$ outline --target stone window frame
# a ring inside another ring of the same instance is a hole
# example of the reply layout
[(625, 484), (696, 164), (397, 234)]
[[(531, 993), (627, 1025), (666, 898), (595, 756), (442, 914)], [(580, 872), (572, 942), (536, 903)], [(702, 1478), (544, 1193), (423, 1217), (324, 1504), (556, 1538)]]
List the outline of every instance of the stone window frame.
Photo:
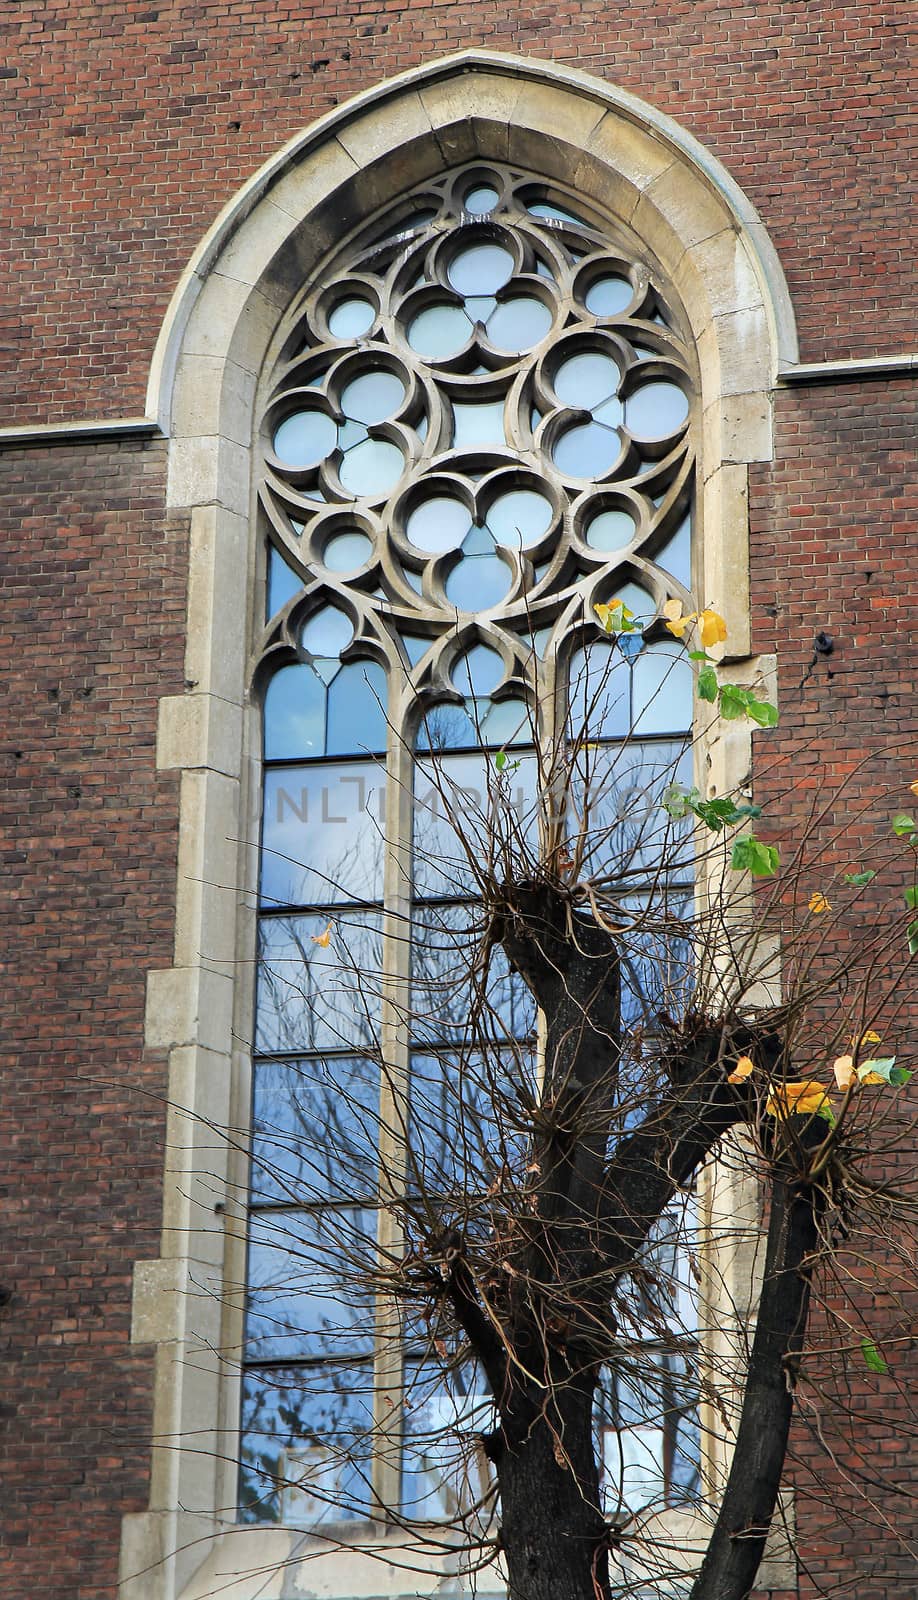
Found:
[[(244, 1136), (250, 1085), (251, 985), (236, 980), (252, 953), (255, 853), (245, 842), (257, 802), (260, 718), (247, 696), (249, 639), (255, 637), (264, 599), (254, 513), (253, 414), (258, 383), (283, 313), (314, 267), (349, 225), (415, 183), (477, 157), (522, 166), (596, 201), (641, 237), (674, 287), (694, 336), (700, 379), (696, 538), (699, 590), (727, 619), (731, 653), (723, 674), (739, 682), (774, 678), (773, 659), (751, 656), (748, 598), (748, 466), (773, 457), (772, 398), (778, 370), (798, 359), (793, 312), (780, 265), (755, 209), (717, 161), (690, 135), (636, 97), (575, 70), (474, 49), (420, 67), (359, 95), (294, 139), (237, 193), (204, 238), (177, 286), (152, 358), (147, 410), (168, 436), (167, 515), (187, 518), (190, 539), (186, 693), (160, 700), (156, 766), (181, 773), (174, 965), (148, 974), (145, 1045), (169, 1054), (169, 1099), (161, 1254), (136, 1263), (132, 1337), (155, 1348), (154, 1407), (150, 1507), (123, 1519), (122, 1600), (196, 1600), (216, 1588), (243, 1600), (247, 1572), (260, 1571), (259, 1594), (281, 1594), (305, 1537), (294, 1530), (235, 1527), (234, 1494), (238, 1390), (232, 1358), (241, 1338), (241, 1308), (223, 1289), (244, 1277), (244, 1240), (225, 1203), (245, 1185)], [(700, 782), (722, 793), (744, 780), (751, 763), (750, 734), (736, 724), (702, 748)], [(338, 1569), (349, 1596), (402, 1592), (404, 1574), (354, 1550)], [(705, 1220), (713, 1230), (756, 1198), (724, 1192), (726, 1177), (705, 1200)], [(729, 1265), (739, 1309), (754, 1298), (754, 1262), (738, 1247)], [(661, 1513), (683, 1523), (687, 1542), (697, 1543), (691, 1517)], [(709, 1461), (715, 1479), (724, 1462)]]

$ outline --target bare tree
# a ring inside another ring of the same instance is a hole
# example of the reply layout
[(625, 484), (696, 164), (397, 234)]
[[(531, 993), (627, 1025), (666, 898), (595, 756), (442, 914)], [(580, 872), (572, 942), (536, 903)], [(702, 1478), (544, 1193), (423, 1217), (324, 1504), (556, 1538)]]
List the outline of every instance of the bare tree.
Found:
[[(499, 1564), (511, 1600), (606, 1600), (625, 1594), (740, 1600), (752, 1593), (799, 1426), (832, 1454), (830, 1431), (853, 1413), (843, 1396), (863, 1376), (893, 1384), (906, 1341), (905, 1302), (914, 1291), (914, 1205), (894, 1164), (915, 1133), (903, 1091), (909, 1077), (886, 1042), (901, 1031), (901, 977), (918, 943), (917, 828), (910, 816), (855, 812), (856, 780), (809, 805), (792, 783), (777, 815), (763, 819), (747, 793), (706, 800), (684, 780), (681, 750), (652, 752), (635, 737), (608, 746), (594, 731), (603, 685), (590, 686), (553, 748), (531, 737), (478, 760), (484, 780), (473, 796), (431, 749), (427, 817), (415, 829), (415, 870), (429, 890), (386, 935), (413, 940), (413, 986), (392, 986), (372, 918), (342, 919), (307, 943), (293, 918), (262, 965), (279, 1054), (310, 1041), (327, 1057), (299, 1066), (300, 1085), (279, 1114), (267, 1087), (256, 1110), (255, 1164), (272, 1205), (255, 1224), (265, 1267), (251, 1284), (250, 1336), (263, 1353), (278, 1335), (309, 1333), (318, 1385), (304, 1410), (301, 1375), (249, 1412), (249, 1432), (270, 1442), (244, 1459), (244, 1492), (254, 1518), (269, 1515), (285, 1482), (310, 1507), (401, 1526), (407, 1564), (439, 1549), (461, 1550), (470, 1575)], [(723, 685), (704, 651), (719, 618), (669, 616), (677, 638), (702, 629), (700, 694), (717, 716), (771, 726), (774, 710), (754, 692)], [(885, 1520), (885, 1488), (849, 1449), (842, 1464), (851, 1489)], [(410, 1077), (392, 1070), (380, 1010), (412, 1039)], [(881, 1333), (869, 1322), (869, 1272), (882, 1271), (895, 1306)], [(621, 654), (639, 626), (615, 604), (596, 610)], [(348, 994), (352, 1021), (332, 1043), (329, 989)], [(334, 1114), (315, 1093), (316, 1076), (334, 1084)], [(739, 1290), (737, 1252), (751, 1264)]]

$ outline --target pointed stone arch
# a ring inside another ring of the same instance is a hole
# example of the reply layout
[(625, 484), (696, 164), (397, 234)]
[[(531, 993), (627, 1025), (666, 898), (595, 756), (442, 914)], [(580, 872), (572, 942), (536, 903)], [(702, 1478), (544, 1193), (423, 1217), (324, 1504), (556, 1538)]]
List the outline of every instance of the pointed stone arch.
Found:
[[(247, 645), (261, 601), (252, 517), (255, 400), (285, 309), (319, 261), (363, 217), (418, 182), (479, 156), (535, 170), (627, 224), (653, 254), (681, 300), (697, 350), (701, 384), (700, 577), (704, 598), (727, 616), (737, 679), (768, 669), (749, 657), (747, 467), (772, 455), (772, 391), (779, 369), (797, 359), (794, 317), (782, 271), (757, 213), (721, 165), (690, 135), (639, 99), (600, 80), (544, 62), (471, 49), (427, 65), (366, 91), (298, 135), (239, 190), (203, 238), (174, 293), (152, 360), (147, 409), (169, 437), (168, 511), (189, 520), (190, 562), (185, 694), (161, 701), (157, 757), (160, 768), (182, 773), (174, 966), (149, 975), (146, 1043), (169, 1054), (170, 1111), (161, 1255), (136, 1265), (133, 1338), (155, 1346), (154, 1449), (150, 1511), (125, 1518), (122, 1563), (124, 1600), (176, 1600), (213, 1591), (221, 1572), (254, 1570), (291, 1559), (296, 1534), (233, 1528), (231, 1459), (236, 1404), (231, 1351), (241, 1332), (241, 1308), (227, 1289), (244, 1278), (244, 1243), (232, 1207), (243, 1173), (241, 1143), (247, 1116), (250, 986), (238, 981), (240, 954), (250, 950), (254, 852), (247, 843), (258, 727), (247, 699)], [(733, 731), (728, 748), (707, 751), (720, 791), (746, 772), (749, 736)]]

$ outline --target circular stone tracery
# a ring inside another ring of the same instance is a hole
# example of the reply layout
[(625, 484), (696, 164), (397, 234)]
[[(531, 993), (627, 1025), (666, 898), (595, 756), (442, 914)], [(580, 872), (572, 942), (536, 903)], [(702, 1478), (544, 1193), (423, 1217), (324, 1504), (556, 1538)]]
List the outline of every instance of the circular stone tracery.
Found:
[(580, 214), (577, 199), (558, 201), (528, 174), (475, 163), (401, 201), (396, 225), (386, 215), (364, 227), (315, 289), (306, 289), (288, 319), (285, 349), (263, 417), (265, 472), (261, 495), (275, 546), (305, 580), (318, 573), (326, 591), (365, 596), (395, 631), (423, 630), (432, 639), (474, 615), (524, 642), (552, 627), (575, 600), (588, 609), (634, 581), (656, 602), (686, 586), (685, 539), (691, 484), (692, 363), (652, 265), (621, 229)]

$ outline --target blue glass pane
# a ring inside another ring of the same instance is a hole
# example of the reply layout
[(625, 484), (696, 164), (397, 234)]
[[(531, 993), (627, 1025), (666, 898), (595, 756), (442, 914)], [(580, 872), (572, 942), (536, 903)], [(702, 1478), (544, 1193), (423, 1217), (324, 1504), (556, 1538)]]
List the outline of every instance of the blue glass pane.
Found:
[(488, 695), (502, 679), (505, 671), (503, 661), (498, 652), (478, 643), (454, 662), (450, 675), (453, 684), (463, 694), (477, 697)]
[(428, 651), (432, 642), (429, 638), (401, 633), (400, 640), (412, 667), (416, 665)]
[(373, 1341), (373, 1295), (342, 1271), (342, 1261), (357, 1259), (371, 1264), (375, 1252), (376, 1216), (371, 1208), (344, 1207), (306, 1213), (290, 1212), (255, 1214), (250, 1218), (245, 1356), (248, 1360), (296, 1360), (371, 1354)]
[(296, 663), (279, 669), (270, 680), (264, 701), (264, 747), (266, 760), (321, 755), (324, 749), (326, 689), (309, 664)]
[(492, 295), (469, 296), (465, 302), (466, 313), (473, 323), (487, 324), (495, 309), (497, 304), (496, 298)]
[(256, 1012), (256, 1051), (265, 1054), (295, 1054), (339, 1048), (369, 1052), (376, 1048), (382, 959), (379, 916), (350, 913), (334, 919), (329, 946), (317, 943), (328, 923), (324, 912), (262, 918), (260, 928)]
[(263, 905), (327, 905), (341, 899), (358, 901), (381, 898), (385, 809), (385, 772), (382, 762), (350, 762), (340, 765), (328, 762), (270, 770), (265, 775), (260, 895)]
[(601, 477), (609, 471), (618, 459), (621, 452), (621, 443), (617, 432), (593, 422), (576, 426), (563, 433), (554, 446), (553, 459), (559, 470), (569, 476), (588, 479)]
[(655, 559), (659, 566), (687, 588), (691, 588), (691, 517), (686, 516), (666, 545), (660, 550)]
[(453, 448), (464, 448), (481, 443), (488, 443), (506, 447), (503, 401), (477, 404), (453, 403)]
[[(490, 1470), (483, 1465), (480, 1451), (470, 1452), (469, 1439), (489, 1432), (494, 1426), (494, 1404), (483, 1377), (470, 1365), (446, 1373), (435, 1360), (423, 1365), (409, 1363), (406, 1374), (407, 1396), (402, 1460), (401, 1509), (404, 1518), (439, 1524), (469, 1514), (488, 1492)], [(488, 1593), (481, 1600), (497, 1600)]]
[[(532, 849), (536, 848), (538, 763), (533, 754), (514, 756), (514, 769), (501, 776), (496, 769), (493, 753), (473, 752), (441, 756), (435, 769), (420, 759), (415, 767), (414, 824), (414, 888), (418, 898), (476, 892), (469, 858), (481, 863), (500, 838), (526, 839)], [(478, 736), (473, 726), (467, 744), (478, 744)]]
[(586, 530), (586, 542), (594, 549), (601, 552), (612, 552), (627, 547), (633, 540), (636, 529), (635, 521), (629, 512), (619, 509), (611, 509), (602, 512), (589, 523)]
[(496, 541), (489, 528), (483, 525), (473, 525), (465, 539), (462, 548), (465, 555), (477, 555), (492, 554), (496, 548)]
[(400, 406), (404, 398), (404, 384), (395, 374), (387, 371), (365, 373), (347, 385), (341, 394), (341, 406), (346, 416), (368, 425), (377, 423), (391, 416)]
[(353, 638), (353, 627), (348, 617), (335, 607), (324, 607), (313, 615), (303, 627), (300, 637), (302, 646), (312, 655), (327, 658), (339, 656)]
[(573, 736), (583, 734), (590, 741), (625, 737), (630, 729), (630, 671), (616, 651), (603, 639), (598, 639), (572, 656), (569, 672), (570, 727)]
[(267, 592), (266, 603), (266, 618), (272, 617), (297, 594), (303, 589), (303, 581), (284, 560), (273, 544), (268, 552)]
[(364, 534), (358, 531), (336, 535), (326, 545), (323, 554), (323, 563), (328, 570), (343, 573), (349, 573), (364, 565), (373, 553), (373, 542)]
[(338, 447), (344, 453), (368, 437), (368, 428), (362, 423), (348, 420), (339, 426), (338, 437)]
[[(572, 789), (571, 828), (586, 832), (585, 872), (617, 873), (638, 871), (652, 876), (658, 873), (664, 856), (668, 874), (679, 868), (691, 871), (691, 827), (674, 829), (660, 803), (667, 786), (674, 781), (691, 781), (691, 753), (684, 740), (644, 742), (632, 736), (623, 743), (602, 745), (578, 752)], [(635, 935), (623, 935), (623, 955), (636, 958), (646, 947), (647, 929), (643, 928)], [(628, 667), (621, 668), (622, 675), (627, 677)], [(667, 938), (674, 932), (667, 928)], [(684, 899), (684, 886), (679, 892)]]
[(617, 588), (612, 599), (620, 599), (638, 618), (645, 619), (654, 614), (655, 608), (653, 597), (646, 589), (632, 581), (628, 581)]
[(454, 548), (462, 542), (470, 527), (471, 515), (462, 502), (445, 496), (435, 496), (415, 508), (408, 517), (406, 524), (407, 537), (416, 548), (437, 554)]
[(403, 470), (404, 460), (401, 451), (394, 445), (383, 440), (367, 439), (364, 443), (356, 445), (344, 458), (339, 469), (339, 475), (343, 486), (358, 497), (384, 494), (396, 483)]
[(589, 289), (585, 298), (585, 303), (588, 310), (598, 317), (609, 317), (617, 315), (625, 310), (630, 303), (633, 296), (633, 288), (628, 280), (614, 275), (610, 275), (596, 280)]
[(309, 1528), (369, 1517), (374, 1425), (373, 1414), (373, 1364), (324, 1363), (315, 1369), (297, 1368), (246, 1372), (243, 1377), (242, 1432), (240, 1444), (240, 1517), (246, 1523), (280, 1523)]
[(479, 185), (469, 190), (463, 198), (463, 207), (466, 212), (478, 215), (488, 214), (498, 202), (498, 193), (493, 187), (486, 185)]
[(478, 296), (495, 294), (508, 280), (513, 273), (513, 259), (508, 251), (495, 244), (486, 243), (466, 248), (458, 253), (448, 268), (448, 278), (453, 287), (463, 295)]
[[(412, 1029), (414, 1040), (425, 1044), (480, 1043), (482, 1029), (495, 1043), (531, 1039), (535, 1033), (536, 1011), (532, 995), (521, 977), (511, 970), (502, 949), (491, 952), (486, 974), (482, 974), (479, 958), (481, 924), (479, 906), (457, 905), (416, 908), (412, 916)], [(495, 1074), (493, 1062), (477, 1061), (478, 1094), (469, 1094), (468, 1101), (484, 1099), (481, 1091), (489, 1080), (492, 1090), (496, 1081), (506, 1082), (506, 1074), (513, 1069), (513, 1057), (501, 1055)], [(532, 1061), (527, 1051), (515, 1064), (515, 1073), (522, 1092), (531, 1087)], [(487, 1011), (470, 1026), (473, 990), (483, 982)], [(440, 1093), (440, 1106), (448, 1102), (451, 1086), (445, 1082)]]
[(444, 703), (428, 710), (420, 721), (416, 739), (416, 748), (421, 751), (470, 747), (478, 744), (478, 733), (473, 721), (462, 707)]
[(408, 330), (408, 341), (412, 349), (422, 356), (440, 358), (452, 355), (466, 343), (472, 331), (472, 324), (461, 307), (444, 305), (431, 307), (420, 313), (412, 322)]
[(335, 1057), (259, 1063), (255, 1065), (252, 1135), (252, 1191), (256, 1200), (303, 1204), (334, 1197), (366, 1198), (374, 1193), (378, 1177), (379, 1093), (379, 1066), (365, 1057)]
[(499, 349), (515, 353), (529, 350), (545, 336), (551, 328), (553, 320), (552, 313), (544, 303), (533, 298), (520, 297), (500, 304), (489, 319), (487, 325), (488, 338)]
[(633, 693), (634, 697), (635, 726), (641, 734), (681, 731), (691, 727), (693, 710), (693, 678), (691, 664), (676, 644), (661, 641), (648, 646), (635, 664)]
[(688, 416), (689, 404), (686, 394), (675, 384), (661, 381), (648, 383), (636, 391), (625, 403), (625, 422), (635, 438), (650, 441), (655, 441), (664, 438), (681, 428)]
[(327, 752), (331, 755), (368, 752), (385, 753), (387, 740), (386, 708), (387, 704), (386, 676), (383, 668), (375, 662), (363, 661), (343, 666), (330, 687), (328, 697)]
[(552, 384), (558, 399), (568, 406), (591, 409), (616, 393), (620, 377), (618, 365), (608, 356), (591, 350), (574, 356), (564, 361), (557, 370)]
[(329, 331), (334, 338), (343, 340), (358, 338), (370, 328), (375, 318), (375, 308), (370, 302), (362, 298), (354, 296), (340, 302), (328, 318)]
[(299, 468), (317, 464), (334, 449), (337, 438), (337, 427), (332, 418), (317, 410), (304, 410), (293, 414), (284, 420), (275, 431), (273, 443), (274, 452), (279, 460), (290, 466)]
[(497, 605), (504, 599), (510, 588), (512, 580), (510, 571), (497, 555), (473, 555), (462, 558), (449, 576), (446, 585), (446, 594), (449, 602), (461, 611), (476, 612), (487, 610)]
[(512, 548), (528, 548), (539, 541), (551, 525), (553, 514), (551, 503), (546, 497), (532, 490), (515, 490), (499, 496), (492, 505), (488, 514), (488, 525), (499, 542)]

